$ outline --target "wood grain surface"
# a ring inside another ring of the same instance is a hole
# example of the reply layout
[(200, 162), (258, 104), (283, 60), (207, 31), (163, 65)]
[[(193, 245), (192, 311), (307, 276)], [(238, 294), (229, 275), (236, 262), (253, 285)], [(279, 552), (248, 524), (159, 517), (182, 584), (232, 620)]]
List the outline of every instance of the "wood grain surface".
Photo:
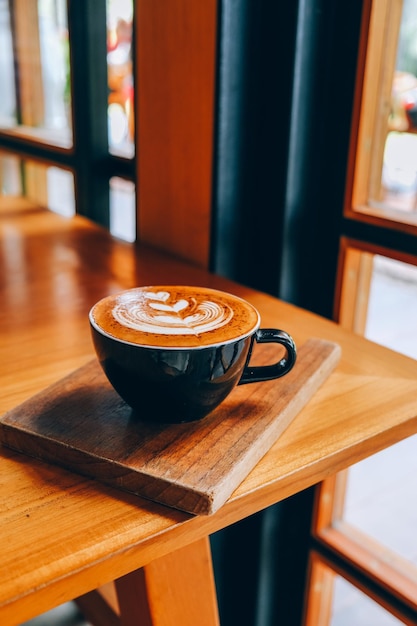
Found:
[(166, 557), (183, 559), (183, 548), (315, 484), (358, 461), (417, 432), (417, 362), (346, 331), (337, 324), (248, 287), (230, 281), (144, 245), (127, 245), (80, 216), (67, 220), (21, 198), (0, 198), (0, 416), (6, 413), (94, 359), (87, 312), (97, 300), (116, 291), (146, 284), (190, 284), (222, 289), (249, 300), (260, 312), (263, 327), (287, 329), (300, 349), (312, 336), (341, 345), (341, 359), (334, 371), (217, 512), (211, 515), (194, 515), (168, 507), (1, 446), (0, 459), (0, 624), (17, 625), (44, 611)]
[[(338, 344), (318, 339), (311, 339), (300, 348), (296, 364), (291, 372), (279, 380), (243, 385), (234, 389), (225, 401), (205, 419), (191, 423), (166, 425), (148, 423), (134, 415), (109, 384), (96, 359), (0, 418), (0, 440), (9, 447), (40, 459), (59, 465), (152, 500), (195, 514), (212, 514), (220, 507), (264, 455), (334, 369), (341, 357)], [(275, 345), (263, 346), (262, 357), (265, 363), (274, 359)]]

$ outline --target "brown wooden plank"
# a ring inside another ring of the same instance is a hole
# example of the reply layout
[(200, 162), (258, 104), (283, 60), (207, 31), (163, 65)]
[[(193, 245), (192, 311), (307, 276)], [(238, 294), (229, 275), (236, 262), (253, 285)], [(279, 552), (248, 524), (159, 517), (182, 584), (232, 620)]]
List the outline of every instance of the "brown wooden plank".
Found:
[[(109, 384), (95, 359), (69, 376), (5, 415), (0, 422), (0, 438), (5, 445), (35, 457), (55, 463), (155, 501), (192, 513), (211, 514), (221, 506), (267, 451), (333, 370), (340, 358), (340, 349), (337, 344), (319, 339), (310, 339), (301, 347), (296, 365), (290, 373), (277, 381), (251, 384), (235, 388), (224, 403), (203, 420), (194, 423), (169, 425), (151, 424), (138, 420)], [(269, 344), (261, 353), (266, 362), (270, 362), (276, 348)]]

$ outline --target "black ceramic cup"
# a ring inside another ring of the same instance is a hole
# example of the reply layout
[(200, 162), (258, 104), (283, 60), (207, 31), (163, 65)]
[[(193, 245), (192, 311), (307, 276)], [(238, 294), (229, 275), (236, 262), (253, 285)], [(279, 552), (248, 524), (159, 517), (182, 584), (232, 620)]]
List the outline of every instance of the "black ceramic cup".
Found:
[[(291, 370), (296, 360), (296, 349), (293, 339), (286, 331), (275, 329), (261, 329), (259, 312), (248, 302), (231, 294), (203, 287), (166, 285), (135, 288), (102, 299), (92, 307), (89, 317), (95, 351), (105, 374), (116, 391), (133, 410), (138, 418), (147, 422), (168, 423), (190, 422), (204, 418), (224, 400), (236, 385), (279, 378)], [(278, 362), (270, 365), (250, 367), (250, 359), (254, 343), (272, 343), (284, 345), (285, 354)]]

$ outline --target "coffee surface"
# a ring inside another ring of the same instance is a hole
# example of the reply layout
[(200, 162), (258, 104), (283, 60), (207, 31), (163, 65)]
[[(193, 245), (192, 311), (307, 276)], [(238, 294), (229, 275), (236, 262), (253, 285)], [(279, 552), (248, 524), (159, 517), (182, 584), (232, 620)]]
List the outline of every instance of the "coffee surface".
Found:
[(103, 333), (123, 341), (140, 345), (174, 348), (179, 347), (200, 347), (226, 343), (251, 334), (258, 328), (260, 320), (257, 310), (248, 302), (231, 294), (207, 288), (167, 285), (169, 286), (152, 286), (133, 289), (105, 298), (97, 303), (90, 312), (90, 319), (93, 325)]

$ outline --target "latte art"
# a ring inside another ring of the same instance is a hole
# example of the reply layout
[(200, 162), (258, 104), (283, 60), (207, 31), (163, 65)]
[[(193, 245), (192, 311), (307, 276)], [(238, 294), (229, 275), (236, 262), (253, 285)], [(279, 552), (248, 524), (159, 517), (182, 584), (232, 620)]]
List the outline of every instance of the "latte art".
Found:
[(208, 300), (197, 301), (195, 297), (176, 299), (169, 291), (144, 292), (144, 299), (138, 302), (132, 299), (127, 299), (116, 304), (112, 312), (114, 319), (123, 326), (137, 331), (164, 334), (184, 335), (193, 334), (197, 335), (218, 329), (229, 322), (233, 316), (233, 311), (228, 305)]
[(205, 346), (222, 345), (250, 335), (258, 329), (260, 320), (257, 310), (249, 303), (235, 295), (208, 288), (172, 285), (135, 288), (104, 298), (94, 305), (90, 313), (91, 324), (101, 333), (122, 342), (161, 348), (200, 348)]

